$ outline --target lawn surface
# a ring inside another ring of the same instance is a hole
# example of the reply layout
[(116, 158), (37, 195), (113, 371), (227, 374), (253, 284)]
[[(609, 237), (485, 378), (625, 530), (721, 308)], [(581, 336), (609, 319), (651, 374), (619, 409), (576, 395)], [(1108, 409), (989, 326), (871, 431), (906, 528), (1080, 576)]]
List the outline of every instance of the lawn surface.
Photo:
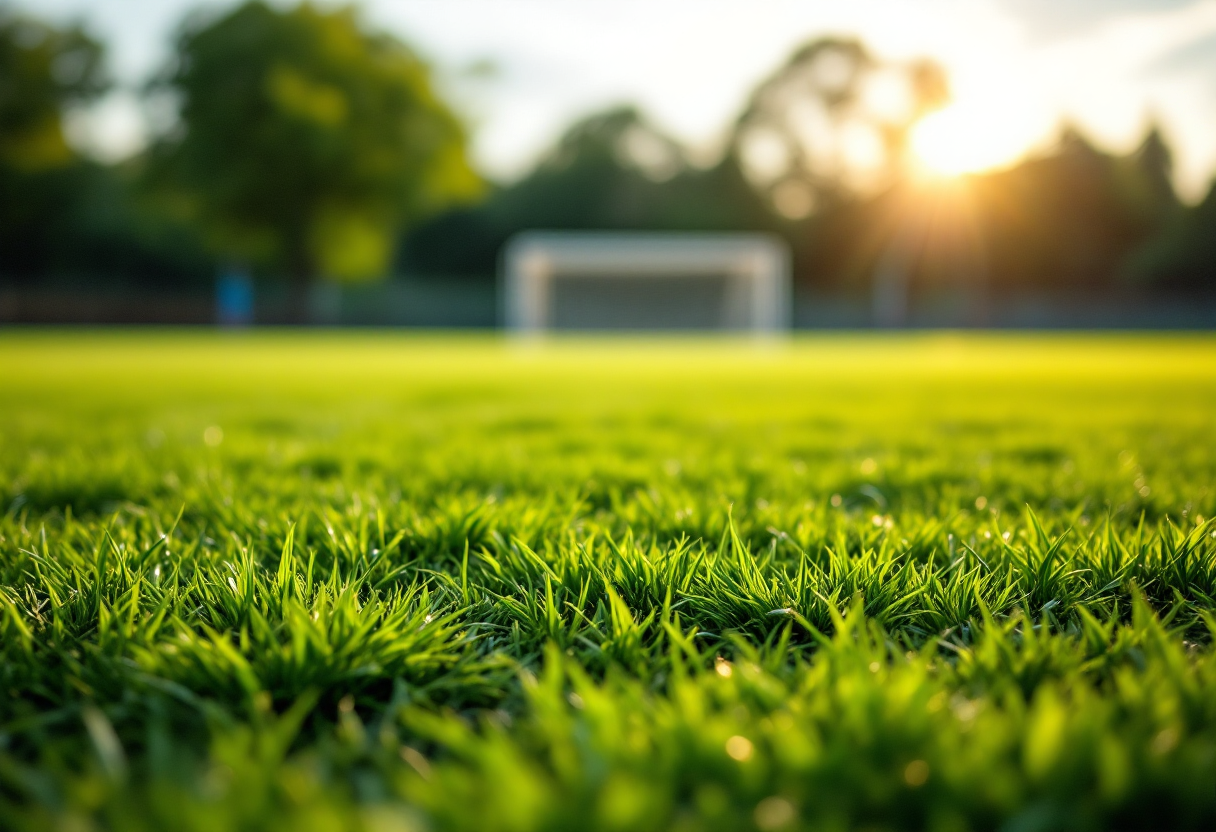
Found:
[(0, 829), (654, 830), (1215, 828), (1216, 824), (1216, 654), (1216, 339), (1196, 336), (830, 336), (762, 346), (742, 341), (563, 341), (526, 347), (487, 337), (406, 337), (382, 334), (0, 333)]

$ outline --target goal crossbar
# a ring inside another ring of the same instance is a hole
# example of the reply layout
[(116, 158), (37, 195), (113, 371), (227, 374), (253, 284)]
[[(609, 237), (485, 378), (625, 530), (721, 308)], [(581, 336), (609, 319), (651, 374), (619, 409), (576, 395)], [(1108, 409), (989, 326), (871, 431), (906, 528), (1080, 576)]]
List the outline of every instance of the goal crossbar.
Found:
[[(719, 308), (700, 326), (767, 334), (789, 327), (789, 252), (782, 241), (769, 235), (748, 233), (550, 232), (524, 232), (511, 239), (503, 251), (501, 274), (504, 323), (510, 331), (526, 334), (582, 326), (563, 319), (559, 296), (576, 298), (581, 286), (589, 294), (586, 303), (615, 304), (614, 311), (599, 310), (590, 320), (621, 320), (610, 328), (631, 328), (631, 318), (649, 321), (639, 328), (663, 328), (662, 310), (642, 309), (638, 305), (647, 303), (646, 288), (667, 283), (665, 300), (674, 316), (698, 301)], [(712, 301), (703, 293), (694, 298), (698, 277), (716, 282)], [(619, 285), (621, 298), (606, 301), (603, 286)], [(633, 292), (635, 305), (631, 311), (629, 293)]]

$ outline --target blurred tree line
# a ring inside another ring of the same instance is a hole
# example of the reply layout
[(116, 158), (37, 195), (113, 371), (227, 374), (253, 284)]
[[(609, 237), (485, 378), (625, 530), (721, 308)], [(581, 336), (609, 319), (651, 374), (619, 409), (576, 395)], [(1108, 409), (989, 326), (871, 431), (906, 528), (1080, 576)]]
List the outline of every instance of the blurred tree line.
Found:
[(292, 317), (304, 318), (307, 291), (318, 280), (359, 281), (397, 273), (470, 281), (491, 278), (503, 241), (522, 229), (758, 230), (783, 235), (795, 253), (796, 280), (819, 291), (892, 298), (895, 306), (921, 291), (1092, 291), (1105, 286), (1216, 293), (1216, 189), (1197, 207), (1182, 206), (1171, 184), (1171, 151), (1155, 127), (1135, 152), (1121, 157), (1097, 148), (1075, 129), (1064, 129), (1056, 148), (1005, 170), (927, 184), (911, 174), (909, 135), (922, 117), (949, 102), (948, 78), (932, 61), (883, 62), (855, 40), (828, 37), (805, 45), (758, 85), (727, 133), (718, 162), (704, 166), (633, 107), (623, 106), (590, 116), (571, 126), (526, 176), (506, 186), (485, 182), (467, 160), (467, 129), (436, 89), (430, 68), (402, 41), (366, 27), (354, 8), (282, 7), (255, 0), (220, 13), (191, 15), (180, 28), (171, 63), (149, 81), (144, 92), (172, 102), (177, 119), (134, 158), (109, 166), (80, 155), (66, 140), (65, 119), (109, 89), (102, 46), (79, 27), (57, 28), (0, 8), (0, 285), (209, 291), (218, 269), (239, 268), (290, 287)]
[(15, 284), (85, 281), (183, 288), (211, 285), (218, 265), (289, 281), (291, 319), (306, 318), (308, 288), (320, 278), (344, 281), (375, 279), (388, 273), (401, 231), (421, 217), (480, 194), (482, 182), (467, 162), (465, 127), (433, 88), (428, 67), (399, 39), (364, 28), (354, 7), (326, 10), (307, 4), (285, 9), (254, 0), (218, 15), (192, 15), (179, 30), (172, 62), (148, 83), (146, 93), (170, 99), (178, 113), (175, 123), (129, 163), (107, 167), (80, 157), (64, 139), (64, 117), (106, 91), (101, 45), (79, 28), (60, 29), (4, 11), (0, 26), (0, 275)]
[[(949, 101), (948, 83), (941, 70), (928, 61), (894, 64), (879, 62), (857, 41), (824, 38), (807, 45), (759, 86), (730, 131), (724, 152), (716, 165), (701, 167), (635, 108), (624, 106), (593, 115), (572, 126), (525, 178), (493, 191), (483, 202), (432, 218), (407, 236), (397, 265), (402, 271), (474, 277), (493, 273), (496, 254), (507, 237), (526, 228), (768, 231), (786, 237), (795, 253), (796, 279), (805, 286), (829, 292), (869, 294), (885, 261), (898, 257), (912, 292), (981, 287), (990, 292), (1093, 290), (1102, 286), (1216, 292), (1216, 188), (1198, 208), (1183, 207), (1172, 188), (1172, 155), (1159, 128), (1151, 126), (1138, 149), (1125, 157), (1105, 152), (1068, 126), (1053, 149), (1007, 169), (962, 177), (952, 182), (918, 182), (910, 169), (908, 134), (922, 116)], [(874, 88), (890, 93), (886, 99), (867, 93)]]
[(79, 28), (56, 29), (37, 21), (0, 11), (0, 275), (6, 284), (19, 286), (85, 280), (131, 285), (168, 282), (177, 285), (205, 285), (211, 278), (211, 263), (192, 230), (139, 207), (136, 191), (143, 160), (110, 167), (80, 156), (66, 141), (64, 114), (95, 99), (108, 88), (101, 45)]

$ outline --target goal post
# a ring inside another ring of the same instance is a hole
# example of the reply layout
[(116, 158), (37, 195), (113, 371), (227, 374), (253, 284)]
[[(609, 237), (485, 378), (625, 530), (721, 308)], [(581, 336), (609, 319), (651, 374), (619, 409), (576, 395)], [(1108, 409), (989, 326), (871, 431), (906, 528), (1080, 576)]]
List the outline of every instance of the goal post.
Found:
[(503, 321), (509, 331), (519, 334), (536, 334), (552, 330), (721, 330), (771, 334), (788, 329), (790, 313), (790, 257), (785, 243), (772, 235), (753, 233), (565, 232), (529, 231), (514, 236), (503, 249), (500, 274)]

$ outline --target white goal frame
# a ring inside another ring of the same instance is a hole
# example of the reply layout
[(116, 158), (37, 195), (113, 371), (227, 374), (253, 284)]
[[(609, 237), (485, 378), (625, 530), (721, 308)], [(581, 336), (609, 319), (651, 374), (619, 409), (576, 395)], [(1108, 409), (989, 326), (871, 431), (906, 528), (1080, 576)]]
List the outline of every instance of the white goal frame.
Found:
[(501, 260), (501, 300), (504, 325), (514, 334), (535, 335), (553, 329), (553, 284), (556, 279), (622, 277), (635, 278), (694, 277), (698, 275), (726, 280), (723, 329), (765, 335), (787, 330), (790, 324), (790, 259), (787, 246), (778, 237), (756, 233), (560, 232), (548, 231), (527, 231), (514, 236), (505, 246)]

